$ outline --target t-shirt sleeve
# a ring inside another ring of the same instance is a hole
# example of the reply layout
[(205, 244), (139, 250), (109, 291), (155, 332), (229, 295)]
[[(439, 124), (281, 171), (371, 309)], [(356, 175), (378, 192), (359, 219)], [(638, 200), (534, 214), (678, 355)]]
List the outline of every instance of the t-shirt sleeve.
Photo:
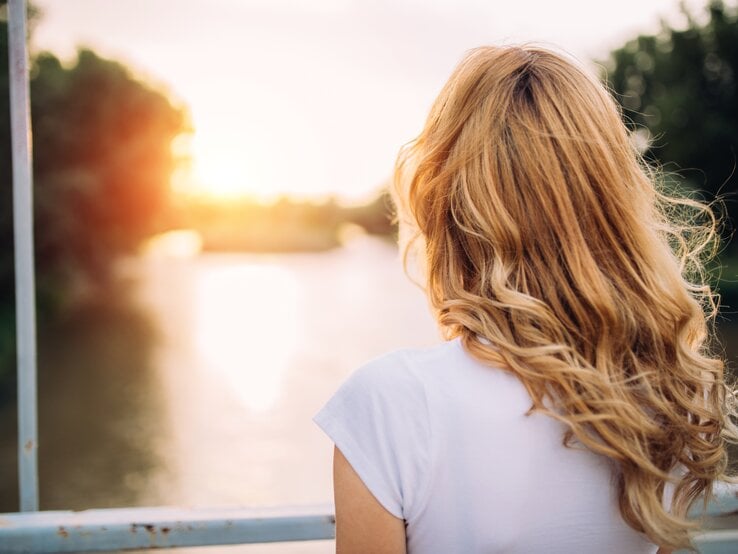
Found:
[(314, 418), (317, 425), (329, 436), (376, 499), (395, 517), (407, 519), (422, 490), (428, 471), (430, 434), (427, 402), (423, 384), (412, 371), (400, 350), (373, 360), (356, 370), (344, 383)]

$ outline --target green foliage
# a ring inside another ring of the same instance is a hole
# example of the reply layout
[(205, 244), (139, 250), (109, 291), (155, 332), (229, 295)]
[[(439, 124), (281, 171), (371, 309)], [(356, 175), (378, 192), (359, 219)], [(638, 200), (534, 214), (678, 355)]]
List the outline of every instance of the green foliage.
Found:
[[(709, 197), (725, 196), (728, 218), (738, 223), (738, 205), (734, 196), (738, 189), (738, 174), (736, 167), (738, 156), (738, 9), (728, 7), (722, 2), (712, 2), (707, 8), (705, 21), (700, 23), (683, 7), (689, 25), (684, 29), (670, 29), (664, 24), (660, 33), (654, 36), (640, 36), (613, 52), (605, 65), (608, 70), (606, 80), (622, 104), (625, 121), (633, 129), (646, 127), (652, 139), (645, 156), (657, 161), (668, 171), (677, 171), (685, 177), (693, 189), (705, 191)], [(734, 243), (731, 252), (738, 253)]]
[[(104, 279), (111, 260), (119, 254), (133, 250), (144, 237), (165, 228), (169, 215), (169, 177), (174, 163), (170, 148), (171, 140), (184, 129), (183, 112), (172, 107), (164, 96), (132, 78), (122, 65), (100, 58), (88, 50), (81, 50), (74, 65), (65, 68), (52, 54), (42, 54), (34, 62), (31, 85), (34, 162), (35, 229), (37, 268), (41, 282), (48, 276), (72, 278)], [(4, 109), (0, 110), (0, 179), (5, 183), (0, 211), (0, 240), (3, 248), (0, 260), (0, 286), (7, 291), (12, 279), (12, 233), (10, 151), (8, 115), (7, 56), (0, 54), (0, 100)], [(6, 25), (0, 25), (0, 41), (5, 44)]]
[(133, 79), (124, 67), (114, 62), (101, 59), (89, 50), (81, 50), (73, 67), (65, 68), (52, 54), (42, 54), (35, 61), (31, 84), (36, 202), (37, 257), (50, 267), (64, 271), (82, 271), (87, 275), (102, 279), (116, 254), (133, 250), (144, 237), (165, 227), (169, 203), (169, 177), (174, 165), (170, 148), (171, 140), (183, 130), (183, 115), (171, 106), (165, 97)]
[[(137, 80), (120, 64), (100, 58), (90, 50), (80, 50), (72, 65), (66, 66), (50, 53), (41, 54), (33, 61), (31, 86), (31, 114), (33, 127), (35, 238), (38, 300), (41, 316), (66, 296), (72, 286), (102, 284), (109, 277), (113, 259), (123, 253), (133, 251), (144, 238), (157, 231), (165, 229), (170, 218), (169, 178), (175, 162), (170, 147), (173, 138), (185, 130), (183, 111), (172, 106), (164, 95)], [(12, 341), (13, 276), (11, 157), (9, 114), (7, 24), (0, 21), (0, 324), (0, 397), (9, 372), (7, 348)]]

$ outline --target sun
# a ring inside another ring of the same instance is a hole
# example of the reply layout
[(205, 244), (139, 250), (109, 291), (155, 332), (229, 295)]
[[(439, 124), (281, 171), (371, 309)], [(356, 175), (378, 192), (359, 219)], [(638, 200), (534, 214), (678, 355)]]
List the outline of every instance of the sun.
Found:
[(225, 199), (241, 197), (246, 195), (261, 194), (269, 191), (259, 190), (258, 184), (250, 173), (247, 159), (230, 144), (206, 143), (196, 141), (193, 145), (192, 168), (192, 178), (198, 189), (205, 194)]
[(217, 200), (233, 200), (248, 197), (268, 196), (271, 192), (263, 179), (258, 179), (243, 152), (234, 147), (232, 142), (212, 135), (208, 136), (196, 133), (179, 136), (172, 144), (173, 154), (180, 162), (172, 177), (172, 186), (174, 190), (187, 196), (205, 196)]
[(173, 153), (178, 157), (187, 161), (175, 179), (174, 187), (183, 192), (200, 196), (206, 196), (219, 200), (230, 200), (248, 197), (269, 197), (274, 194), (266, 175), (259, 175), (259, 165), (254, 160), (237, 129), (214, 117), (208, 118), (196, 118), (193, 132), (176, 141), (173, 145)]
[(196, 155), (193, 160), (193, 178), (198, 187), (206, 194), (223, 198), (233, 198), (253, 193), (253, 189), (248, 186), (248, 176), (247, 169), (235, 159), (219, 153), (218, 155)]

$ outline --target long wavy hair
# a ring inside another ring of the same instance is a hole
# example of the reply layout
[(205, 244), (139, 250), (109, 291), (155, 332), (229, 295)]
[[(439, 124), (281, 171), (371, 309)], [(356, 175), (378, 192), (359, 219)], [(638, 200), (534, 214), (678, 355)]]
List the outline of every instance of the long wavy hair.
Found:
[[(726, 382), (723, 360), (714, 351), (711, 322), (716, 312), (716, 298), (705, 283), (704, 260), (717, 251), (717, 222), (711, 207), (691, 198), (666, 195), (657, 172), (647, 165), (632, 142), (618, 106), (601, 82), (567, 55), (532, 45), (474, 48), (460, 63), (435, 101), (421, 134), (399, 152), (392, 191), (400, 222), (406, 270), (410, 259), (418, 262), (431, 307), (447, 338), (460, 337), (466, 349), (480, 361), (507, 369), (522, 380), (532, 398), (532, 411), (544, 412), (566, 423), (565, 446), (580, 445), (612, 459), (617, 467), (619, 508), (625, 522), (660, 546), (670, 548), (692, 547), (691, 533), (699, 524), (686, 518), (688, 509), (700, 497), (709, 500), (714, 480), (726, 478), (726, 441), (736, 438), (734, 388)], [(668, 482), (674, 494), (664, 494)]]

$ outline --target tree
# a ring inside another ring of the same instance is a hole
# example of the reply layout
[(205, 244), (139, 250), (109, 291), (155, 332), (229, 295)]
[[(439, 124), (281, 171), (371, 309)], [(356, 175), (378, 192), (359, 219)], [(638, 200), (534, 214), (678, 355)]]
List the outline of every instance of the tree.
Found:
[(172, 139), (182, 131), (184, 122), (182, 112), (172, 107), (166, 97), (135, 80), (121, 64), (100, 58), (90, 50), (81, 50), (74, 65), (66, 69), (52, 54), (42, 54), (35, 59), (31, 84), (36, 202), (37, 256), (42, 263), (57, 270), (70, 269), (95, 280), (103, 280), (113, 258), (136, 247), (142, 239), (165, 227), (170, 195), (169, 178), (175, 164), (170, 147)]
[[(604, 64), (607, 69), (606, 81), (622, 104), (624, 119), (631, 129), (644, 128), (648, 130), (651, 140), (645, 155), (658, 162), (668, 171), (679, 171), (693, 189), (705, 191), (709, 196), (726, 195), (727, 216), (734, 222), (738, 222), (738, 205), (734, 197), (738, 186), (738, 9), (726, 7), (722, 1), (714, 1), (706, 8), (707, 21), (700, 23), (682, 6), (682, 10), (688, 21), (687, 29), (671, 29), (663, 22), (660, 34), (640, 36), (611, 53), (609, 60)], [(730, 250), (733, 255), (738, 254), (735, 241)]]
[[(34, 194), (37, 294), (41, 314), (48, 314), (56, 299), (64, 297), (72, 284), (82, 282), (95, 285), (105, 282), (116, 257), (134, 250), (145, 237), (166, 227), (170, 206), (169, 178), (175, 163), (171, 150), (171, 141), (185, 130), (185, 116), (181, 109), (173, 107), (164, 94), (137, 80), (121, 64), (100, 58), (90, 50), (81, 50), (71, 65), (65, 66), (52, 53), (38, 55), (32, 65), (31, 96), (34, 160)], [(12, 199), (9, 115), (7, 23), (0, 20), (0, 398), (12, 388), (13, 356), (13, 280)]]

